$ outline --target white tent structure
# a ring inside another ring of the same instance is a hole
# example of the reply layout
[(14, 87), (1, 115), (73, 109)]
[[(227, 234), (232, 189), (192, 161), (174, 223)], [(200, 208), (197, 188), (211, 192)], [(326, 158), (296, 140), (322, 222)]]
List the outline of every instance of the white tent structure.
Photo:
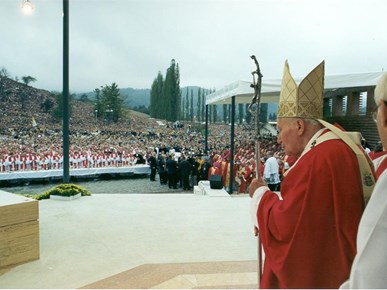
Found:
[[(231, 98), (235, 96), (235, 103), (238, 104), (242, 103), (247, 104), (251, 102), (254, 92), (251, 81), (246, 81), (238, 80), (213, 93), (206, 96), (206, 105), (227, 104), (231, 104)], [(370, 72), (368, 73), (358, 73), (334, 75), (326, 75), (325, 77), (324, 84), (325, 92), (334, 91), (339, 89), (374, 86), (376, 85), (381, 76), (385, 72)], [(262, 80), (261, 97), (261, 103), (278, 103), (281, 86), (281, 79), (265, 79), (263, 76)], [(301, 83), (302, 78), (298, 77), (299, 78), (294, 78), (297, 84)]]

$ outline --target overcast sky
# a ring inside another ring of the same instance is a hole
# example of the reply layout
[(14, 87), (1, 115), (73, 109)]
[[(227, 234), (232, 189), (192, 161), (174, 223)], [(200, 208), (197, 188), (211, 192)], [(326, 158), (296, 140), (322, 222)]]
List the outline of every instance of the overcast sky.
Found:
[[(387, 37), (385, 16), (387, 9), (387, 1), (382, 0), (86, 0), (70, 0), (70, 92), (83, 92), (116, 82), (120, 88), (149, 88), (160, 70), (164, 76), (172, 58), (180, 65), (180, 87), (191, 85), (219, 89), (237, 80), (252, 80), (251, 72), (256, 68), (249, 55), (255, 54), (260, 64), (263, 78), (282, 78), (284, 61), (288, 59), (293, 76), (304, 76), (322, 60), (326, 61), (326, 74), (333, 74), (381, 71), (387, 69)], [(20, 8), (22, 0), (0, 0), (0, 68), (6, 68), (12, 77), (33, 76), (38, 80), (32, 85), (42, 89), (62, 91), (62, 41), (63, 35), (62, 0), (29, 0), (35, 6), (32, 15), (24, 15)]]

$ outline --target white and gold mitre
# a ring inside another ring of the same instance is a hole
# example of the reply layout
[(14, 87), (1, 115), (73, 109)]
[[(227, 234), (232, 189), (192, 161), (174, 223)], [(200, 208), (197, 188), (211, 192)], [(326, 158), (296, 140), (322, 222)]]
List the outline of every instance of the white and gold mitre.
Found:
[(323, 101), (324, 79), (324, 60), (315, 68), (300, 82), (298, 87), (290, 73), (288, 62), (286, 60), (285, 64), (280, 95), (277, 118), (296, 117), (310, 119), (322, 119), (323, 113)]

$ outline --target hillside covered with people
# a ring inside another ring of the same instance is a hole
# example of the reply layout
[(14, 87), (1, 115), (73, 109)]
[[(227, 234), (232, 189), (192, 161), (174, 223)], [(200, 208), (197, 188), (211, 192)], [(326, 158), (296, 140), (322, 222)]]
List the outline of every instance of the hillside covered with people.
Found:
[[(198, 156), (209, 162), (212, 167), (222, 166), (222, 175), (230, 158), (230, 124), (218, 123), (209, 123), (208, 152), (205, 152), (205, 137), (204, 125), (200, 122), (191, 122), (183, 121), (173, 122), (152, 118), (147, 115), (132, 111), (124, 108), (120, 118), (113, 120), (105, 116), (97, 116), (93, 103), (88, 100), (71, 99), (70, 104), (70, 168), (80, 168), (110, 166), (128, 166), (135, 165), (139, 159), (146, 161), (151, 152), (168, 153), (174, 151), (188, 157)], [(55, 116), (60, 100), (57, 94), (45, 90), (41, 90), (5, 77), (0, 78), (0, 172), (6, 172), (20, 170), (38, 170), (59, 169), (63, 160), (62, 151), (62, 119)], [(254, 131), (248, 126), (236, 125), (235, 132), (235, 170), (237, 182), (252, 176), (255, 169), (254, 139)], [(283, 158), (282, 151), (273, 136), (266, 136), (261, 143), (261, 156), (265, 156), (268, 151), (275, 154), (279, 159)]]

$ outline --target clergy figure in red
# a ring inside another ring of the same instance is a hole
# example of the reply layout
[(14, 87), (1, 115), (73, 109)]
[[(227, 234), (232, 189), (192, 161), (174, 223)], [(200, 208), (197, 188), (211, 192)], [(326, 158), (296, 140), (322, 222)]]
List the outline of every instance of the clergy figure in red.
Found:
[(252, 199), (252, 208), (256, 231), (259, 233), (265, 256), (260, 284), (260, 288), (338, 288), (348, 277), (356, 251), (356, 234), (364, 206), (362, 179), (357, 157), (351, 148), (335, 134), (320, 123), (322, 117), (324, 62), (322, 62), (297, 86), (290, 74), (289, 69), (286, 62), (279, 104), (277, 125), (279, 131), (278, 140), (287, 155), (297, 158), (296, 162), (286, 173), (279, 192), (272, 192), (262, 180), (253, 179), (249, 192)]

